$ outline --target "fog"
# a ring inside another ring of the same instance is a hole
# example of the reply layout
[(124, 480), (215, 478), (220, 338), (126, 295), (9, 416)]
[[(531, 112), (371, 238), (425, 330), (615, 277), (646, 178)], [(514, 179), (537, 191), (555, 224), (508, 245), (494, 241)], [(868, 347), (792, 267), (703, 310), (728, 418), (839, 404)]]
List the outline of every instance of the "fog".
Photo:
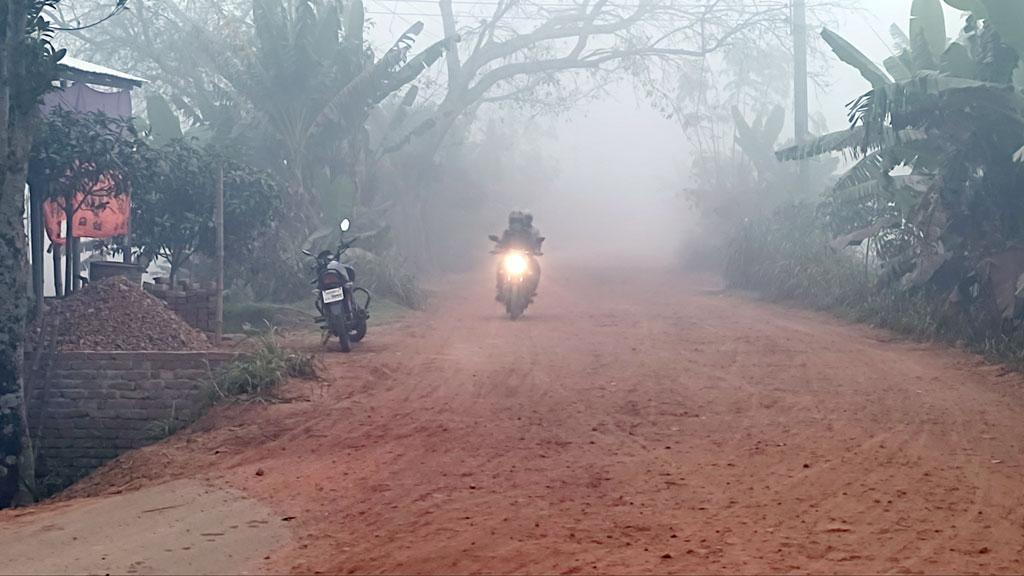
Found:
[[(661, 264), (675, 259), (681, 242), (695, 233), (695, 218), (680, 191), (689, 184), (692, 158), (686, 139), (677, 122), (665, 117), (636, 95), (636, 89), (629, 78), (608, 86), (600, 97), (580, 103), (572, 111), (553, 118), (540, 119), (552, 128), (537, 138), (558, 169), (556, 181), (544, 184), (545, 195), (525, 192), (518, 207), (533, 210), (542, 232), (549, 237), (547, 250), (582, 261), (627, 259)], [(877, 63), (893, 53), (888, 27), (894, 22), (906, 28), (910, 11), (910, 0), (860, 0), (847, 3), (848, 9), (832, 15), (829, 24)], [(811, 27), (811, 41), (817, 43), (818, 61), (812, 63), (812, 70), (827, 71), (812, 82), (810, 94), (811, 113), (823, 115), (831, 131), (846, 126), (846, 104), (853, 95), (867, 90), (868, 86), (856, 71), (835, 59)], [(375, 35), (383, 41), (399, 32), (410, 23), (408, 18), (389, 16), (383, 7), (376, 20)], [(958, 13), (947, 8), (948, 35), (954, 38), (962, 22)], [(496, 226), (503, 222), (505, 206), (495, 206), (493, 220)], [(792, 134), (791, 114), (787, 116), (786, 134)], [(440, 24), (426, 15), (419, 15), (429, 24)]]
[[(695, 219), (680, 191), (689, 184), (689, 171), (692, 159), (685, 136), (676, 122), (666, 118), (638, 96), (630, 78), (606, 87), (604, 95), (577, 105), (572, 111), (553, 118), (542, 118), (552, 129), (537, 137), (558, 168), (557, 180), (544, 186), (546, 194), (535, 194), (525, 190), (518, 207), (533, 210), (542, 232), (549, 237), (547, 250), (582, 261), (627, 259), (661, 264), (675, 259), (681, 242), (694, 233)], [(830, 25), (877, 63), (894, 53), (888, 30), (893, 22), (906, 29), (910, 14), (910, 0), (859, 0), (846, 3), (849, 8), (831, 16)], [(870, 88), (856, 71), (835, 59), (811, 28), (811, 42), (817, 42), (818, 62), (812, 63), (812, 69), (828, 71), (811, 82), (810, 98), (812, 115), (821, 114), (832, 131), (846, 126), (846, 105), (852, 96)], [(375, 36), (383, 42), (409, 25), (409, 18), (389, 16), (383, 7), (376, 21)], [(947, 7), (948, 35), (954, 38), (962, 23), (960, 14)], [(494, 206), (495, 227), (504, 220), (504, 206)], [(426, 15), (418, 16), (429, 24), (441, 25)], [(793, 133), (788, 115), (786, 133)]]
[(636, 98), (629, 86), (617, 86), (608, 97), (589, 104), (557, 121), (556, 137), (549, 145), (550, 152), (557, 157), (560, 171), (555, 190), (536, 207), (538, 221), (546, 225), (545, 232), (551, 237), (549, 250), (567, 253), (578, 261), (597, 262), (627, 258), (637, 263), (660, 264), (672, 260), (678, 240), (680, 203), (678, 192), (680, 168), (686, 164), (686, 146), (675, 123), (668, 121)]

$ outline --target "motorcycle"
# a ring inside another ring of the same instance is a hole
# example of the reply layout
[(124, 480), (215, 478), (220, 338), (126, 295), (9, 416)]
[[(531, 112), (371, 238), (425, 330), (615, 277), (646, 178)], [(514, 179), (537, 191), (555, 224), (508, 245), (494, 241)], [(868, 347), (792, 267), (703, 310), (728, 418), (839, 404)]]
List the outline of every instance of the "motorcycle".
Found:
[(353, 267), (341, 263), (341, 257), (359, 238), (346, 241), (345, 234), (350, 228), (350, 221), (346, 218), (341, 221), (340, 226), (341, 234), (338, 247), (335, 251), (325, 250), (315, 256), (307, 250), (302, 251), (306, 256), (315, 257), (314, 271), (315, 277), (311, 284), (317, 285), (315, 306), (320, 315), (316, 320), (324, 332), (325, 343), (330, 337), (338, 337), (342, 352), (351, 352), (352, 344), (360, 341), (366, 336), (369, 316), (369, 309), (372, 297), (369, 291), (355, 285), (356, 275)]
[[(538, 274), (539, 268), (535, 257), (542, 255), (539, 251), (520, 249), (503, 249), (497, 248), (491, 252), (500, 256), (498, 272), (502, 287), (498, 295), (498, 299), (505, 307), (506, 312), (512, 320), (517, 320), (523, 315), (535, 296), (539, 280)], [(493, 242), (500, 243), (500, 238), (494, 235), (488, 236)]]

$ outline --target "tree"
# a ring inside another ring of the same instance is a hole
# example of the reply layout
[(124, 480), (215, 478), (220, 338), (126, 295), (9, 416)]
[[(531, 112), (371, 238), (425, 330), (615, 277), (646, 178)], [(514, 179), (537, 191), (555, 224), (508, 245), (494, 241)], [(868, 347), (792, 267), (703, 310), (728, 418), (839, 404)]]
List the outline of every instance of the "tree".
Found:
[[(233, 0), (211, 3), (176, 0), (137, 0), (125, 27), (83, 31), (78, 35), (85, 53), (97, 55), (155, 81), (191, 125), (205, 127), (218, 145), (247, 152), (241, 161), (269, 169), (286, 183), (285, 209), (273, 241), (274, 249), (265, 255), (266, 278), (277, 281), (258, 296), (293, 300), (301, 286), (291, 281), (300, 262), (299, 248), (335, 225), (329, 222), (344, 207), (361, 206), (372, 161), (368, 160), (367, 118), (386, 97), (414, 81), (458, 39), (449, 37), (414, 55), (413, 44), (424, 28), (422, 23), (414, 24), (380, 55), (363, 38), (365, 15), (361, 1), (319, 0)], [(72, 20), (90, 15), (94, 1), (81, 3), (86, 12), (65, 11), (64, 17)]]
[(525, 103), (559, 109), (593, 93), (593, 86), (571, 82), (574, 73), (584, 73), (595, 77), (610, 73), (637, 74), (650, 61), (670, 62), (703, 58), (724, 48), (748, 33), (785, 22), (788, 16), (787, 2), (726, 0), (710, 3), (697, 0), (642, 0), (636, 4), (606, 0), (585, 0), (552, 7), (518, 0), (498, 0), (490, 16), (462, 29), (450, 0), (438, 0), (445, 35), (460, 34), (465, 50), (456, 47), (447, 53), (447, 86), (431, 123), (432, 148), (436, 151), (456, 121), (484, 104)]
[[(47, 115), (36, 135), (31, 159), (50, 184), (44, 188), (48, 195), (42, 200), (52, 200), (63, 208), (66, 222), (72, 222), (73, 217), (87, 202), (101, 204), (129, 192), (124, 177), (127, 170), (127, 163), (134, 151), (136, 140), (133, 124), (127, 119), (109, 117), (101, 113), (84, 114), (56, 108)], [(75, 283), (70, 280), (78, 277), (78, 271), (72, 268), (77, 259), (68, 257), (66, 276), (69, 281), (66, 286), (65, 295), (75, 290)], [(66, 245), (72, 246), (74, 227), (68, 226)]]
[[(787, 161), (841, 150), (858, 160), (835, 185), (826, 204), (835, 250), (873, 240), (890, 278), (905, 289), (933, 288), (941, 292), (954, 289), (960, 295), (963, 279), (984, 276), (989, 261), (1024, 241), (1024, 228), (1020, 224), (1024, 203), (1017, 194), (1024, 172), (1013, 157), (1024, 141), (1024, 95), (1012, 86), (1020, 65), (1017, 50), (1003, 39), (1001, 31), (1007, 27), (1015, 34), (1024, 24), (1024, 10), (1015, 21), (980, 19), (971, 14), (959, 39), (947, 44), (938, 0), (915, 0), (911, 34), (898, 55), (884, 63), (892, 77), (845, 40), (827, 29), (821, 33), (840, 59), (857, 68), (874, 87), (850, 105), (851, 128), (779, 151), (778, 157)], [(1024, 262), (1017, 261), (1018, 272), (994, 294), (1003, 313), (1012, 314), (1018, 278), (1024, 270)], [(985, 2), (977, 6), (1004, 6), (999, 1)], [(907, 38), (900, 30), (893, 29), (897, 38)]]
[(227, 158), (209, 147), (204, 148), (188, 138), (180, 138), (155, 146), (140, 142), (130, 170), (133, 194), (133, 247), (146, 262), (163, 257), (170, 265), (170, 282), (174, 284), (181, 269), (195, 253), (201, 253), (213, 258), (215, 254), (215, 223), (213, 219), (216, 181), (220, 170), (224, 169), (225, 199), (225, 238), (228, 260), (232, 265), (242, 268), (256, 256), (260, 239), (271, 231), (278, 216), (281, 194), (275, 181), (267, 174)]
[[(749, 122), (737, 105), (732, 108), (732, 146), (723, 145), (693, 159), (690, 185), (683, 192), (691, 207), (699, 216), (699, 226), (685, 241), (688, 265), (707, 265), (717, 269), (728, 249), (730, 240), (751, 222), (782, 207), (800, 203), (817, 202), (828, 187), (838, 162), (830, 158), (812, 160), (802, 167), (778, 162), (774, 154), (780, 142), (786, 118), (785, 110), (780, 104), (757, 114)], [(809, 184), (802, 188), (801, 180)]]
[(389, 95), (415, 80), (427, 67), (436, 62), (455, 39), (441, 41), (414, 55), (413, 44), (425, 26), (416, 22), (381, 56), (368, 49), (363, 37), (365, 13), (359, 0), (343, 4), (338, 0), (251, 0), (210, 6), (166, 0), (154, 0), (136, 5), (131, 25), (119, 31), (83, 32), (80, 36), (91, 50), (117, 54), (111, 43), (136, 50), (129, 68), (161, 77), (175, 105), (195, 122), (208, 125), (218, 136), (238, 142), (244, 140), (260, 162), (277, 171), (288, 184), (287, 205), (296, 244), (321, 225), (323, 197), (337, 193), (338, 183), (357, 169), (365, 138), (365, 122), (371, 110)]

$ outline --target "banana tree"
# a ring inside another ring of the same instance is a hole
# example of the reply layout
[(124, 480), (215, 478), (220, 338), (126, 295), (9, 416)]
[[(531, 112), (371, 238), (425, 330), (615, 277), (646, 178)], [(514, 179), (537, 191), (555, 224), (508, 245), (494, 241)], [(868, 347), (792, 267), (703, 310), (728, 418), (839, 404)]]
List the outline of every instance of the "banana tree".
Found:
[[(766, 113), (757, 115), (752, 122), (748, 122), (739, 109), (734, 106), (732, 113), (735, 130), (734, 141), (744, 155), (753, 165), (755, 172), (755, 181), (760, 199), (747, 199), (759, 205), (760, 210), (772, 210), (782, 203), (804, 199), (792, 197), (792, 192), (800, 189), (797, 167), (780, 165), (776, 160), (774, 154), (785, 124), (785, 110), (780, 106), (776, 106)], [(816, 184), (806, 190), (816, 200), (838, 165), (833, 159), (820, 159), (807, 164), (807, 181)], [(784, 195), (771, 197), (772, 190), (782, 191)]]
[(938, 0), (915, 0), (909, 38), (898, 55), (884, 64), (888, 75), (851, 44), (827, 29), (822, 36), (841, 60), (857, 68), (873, 88), (850, 104), (851, 128), (776, 152), (780, 160), (793, 160), (838, 151), (857, 161), (838, 180), (827, 202), (837, 248), (877, 237), (878, 254), (903, 287), (920, 287), (933, 279), (937, 271), (950, 260), (970, 263), (1018, 238), (1023, 238), (1018, 224), (1024, 205), (1008, 192), (1017, 184), (1020, 176), (1011, 159), (1024, 140), (1024, 99), (1011, 83), (1018, 62), (1016, 49), (1002, 39), (1000, 26), (972, 14), (957, 42), (945, 43), (945, 27)]
[(425, 26), (420, 21), (411, 26), (379, 57), (368, 48), (363, 36), (365, 14), (361, 0), (343, 4), (338, 0), (252, 0), (252, 38), (240, 45), (229, 45), (213, 33), (194, 26), (195, 43), (227, 93), (227, 104), (241, 109), (224, 111), (229, 120), (219, 123), (219, 138), (242, 140), (288, 181), (288, 207), (292, 220), (291, 236), (299, 241), (322, 223), (324, 196), (336, 194), (340, 178), (357, 179), (367, 139), (365, 124), (371, 111), (387, 97), (415, 81), (420, 74), (439, 59), (452, 41), (442, 39), (414, 56), (413, 45)]

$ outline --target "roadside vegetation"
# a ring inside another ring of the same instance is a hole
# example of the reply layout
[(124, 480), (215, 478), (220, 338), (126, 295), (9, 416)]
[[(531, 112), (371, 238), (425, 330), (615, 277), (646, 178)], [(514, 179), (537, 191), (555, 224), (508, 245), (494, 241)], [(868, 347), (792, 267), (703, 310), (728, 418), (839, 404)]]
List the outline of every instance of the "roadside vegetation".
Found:
[(1019, 193), (1024, 177), (1024, 82), (1020, 55), (1024, 53), (1024, 8), (997, 0), (948, 4), (965, 9), (964, 27), (958, 38), (948, 41), (939, 2), (917, 1), (908, 34), (895, 25), (891, 32), (901, 52), (880, 65), (869, 60), (851, 44), (827, 29), (821, 34), (839, 59), (856, 68), (871, 85), (871, 90), (853, 98), (849, 108), (850, 128), (779, 150), (776, 157), (794, 166), (805, 159), (836, 153), (848, 160), (848, 167), (817, 200), (776, 205), (771, 211), (736, 222), (725, 251), (725, 277), (733, 287), (756, 291), (768, 297), (825, 310), (915, 337), (960, 345), (1021, 368), (1024, 364), (1024, 201)]
[(275, 327), (267, 326), (265, 331), (259, 337), (255, 345), (246, 350), (240, 357), (214, 373), (212, 384), (215, 401), (240, 396), (264, 400), (271, 398), (277, 388), (285, 383), (288, 378), (315, 380), (320, 376), (320, 365), (316, 354), (293, 351), (284, 347)]

